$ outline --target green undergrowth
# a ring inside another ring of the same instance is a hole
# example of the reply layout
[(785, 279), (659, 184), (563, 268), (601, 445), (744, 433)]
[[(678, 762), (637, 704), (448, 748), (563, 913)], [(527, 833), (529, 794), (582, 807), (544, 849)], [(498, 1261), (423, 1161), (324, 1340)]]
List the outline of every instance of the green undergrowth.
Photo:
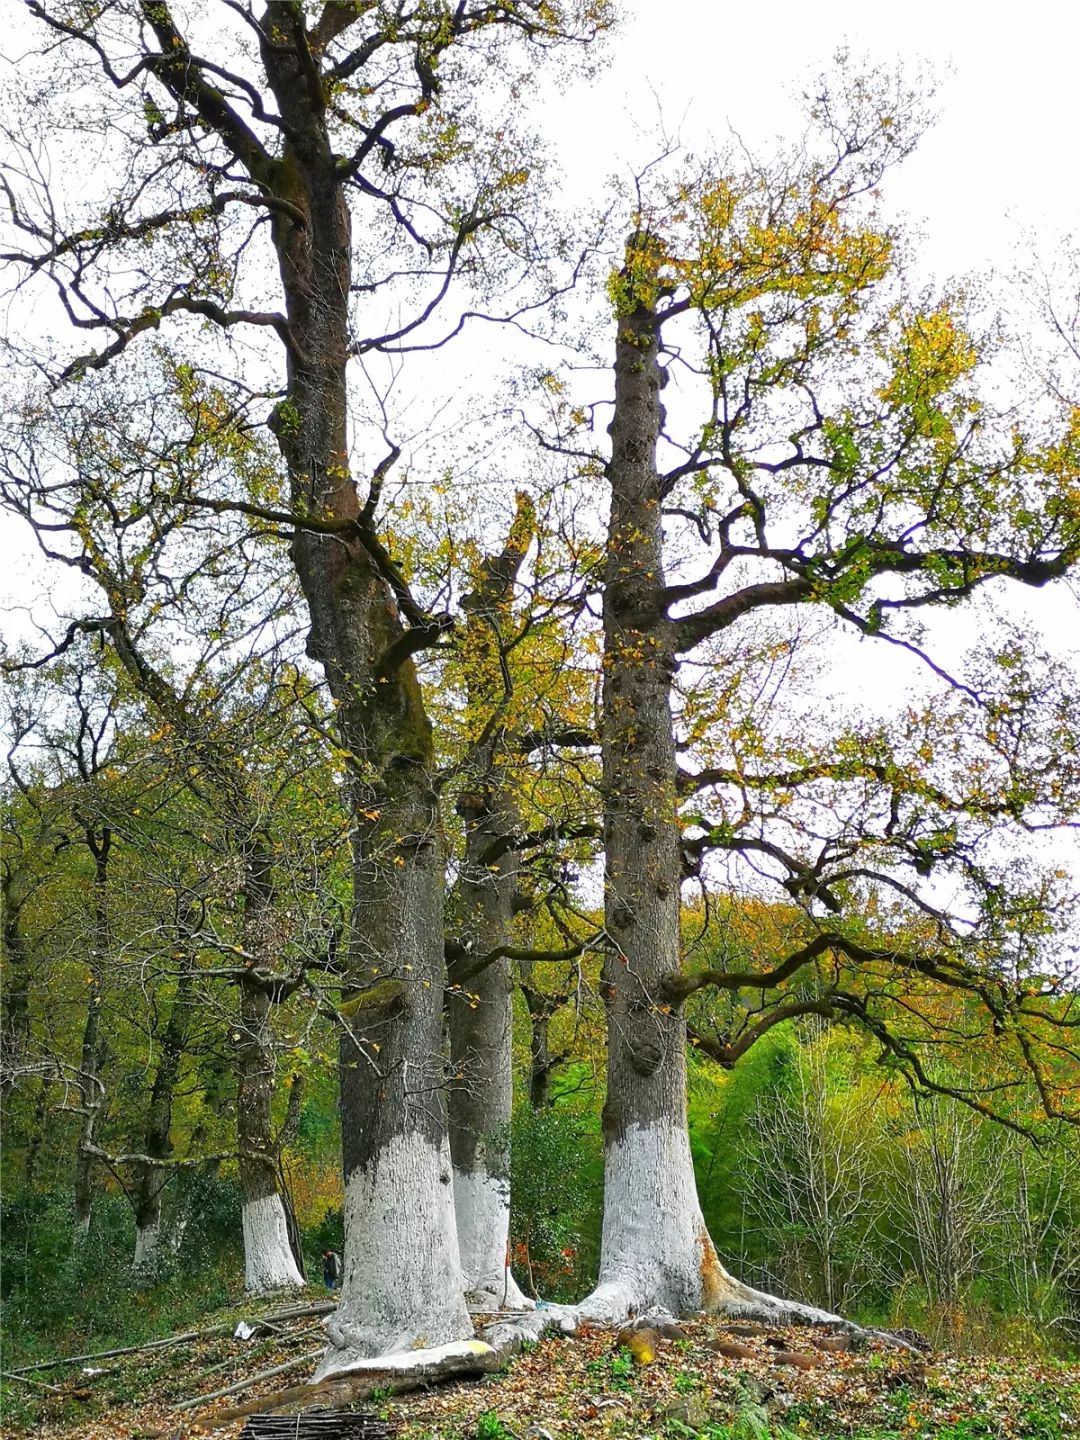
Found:
[(239, 1205), (233, 1185), (204, 1185), (200, 1227), (191, 1229), (179, 1251), (170, 1258), (157, 1285), (141, 1289), (131, 1267), (135, 1232), (129, 1207), (120, 1195), (99, 1196), (88, 1236), (78, 1236), (73, 1227), (69, 1197), (61, 1194), (32, 1194), (4, 1200), (1, 1220), (3, 1235), (2, 1316), (4, 1370), (52, 1356), (138, 1344), (194, 1326), (208, 1314), (243, 1297), (243, 1270), (230, 1235), (239, 1229)]

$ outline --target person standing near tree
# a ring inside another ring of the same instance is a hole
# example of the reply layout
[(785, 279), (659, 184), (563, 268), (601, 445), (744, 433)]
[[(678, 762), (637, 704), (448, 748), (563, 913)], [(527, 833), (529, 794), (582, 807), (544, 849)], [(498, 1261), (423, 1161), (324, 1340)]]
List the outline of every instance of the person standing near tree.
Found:
[(340, 1287), (342, 1264), (341, 1256), (337, 1252), (330, 1250), (325, 1250), (322, 1255), (322, 1264), (323, 1282), (327, 1289), (332, 1290)]

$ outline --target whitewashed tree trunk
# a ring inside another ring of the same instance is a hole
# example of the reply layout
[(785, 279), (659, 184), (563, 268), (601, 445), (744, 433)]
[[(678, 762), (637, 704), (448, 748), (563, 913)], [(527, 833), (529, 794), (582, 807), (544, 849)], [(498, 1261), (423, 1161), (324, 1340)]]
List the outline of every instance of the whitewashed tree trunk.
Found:
[(513, 984), (508, 960), (500, 955), (477, 968), (477, 964), (511, 942), (520, 855), (514, 843), (521, 826), (507, 783), (505, 734), (490, 723), (505, 700), (502, 653), (512, 626), (513, 584), (532, 535), (532, 509), (521, 498), (504, 550), (483, 560), (474, 591), (463, 601), (468, 618), (464, 636), (470, 719), (476, 731), (488, 736), (471, 757), (457, 805), (465, 827), (465, 854), (456, 892), (456, 916), (464, 953), (449, 967), (448, 1013), (452, 1080), (448, 1109), (458, 1241), (467, 1299), (477, 1309), (531, 1306), (517, 1285), (509, 1267), (510, 1189), (509, 1129), (512, 1115), (512, 1068)]
[(588, 1318), (620, 1325), (631, 1314), (656, 1309), (677, 1315), (717, 1307), (726, 1275), (718, 1263), (698, 1203), (686, 1127), (658, 1120), (649, 1126), (632, 1126), (608, 1140), (605, 1153), (605, 1179), (601, 1269), (597, 1288), (579, 1309)]
[[(448, 999), (452, 1082), (449, 1100), (449, 1137), (453, 1163), (453, 1187), (459, 1252), (467, 1301), (478, 1309), (523, 1308), (532, 1304), (519, 1289), (508, 1264), (510, 1214), (509, 1129), (512, 1107), (512, 982), (508, 961), (501, 957), (470, 978), (467, 960), (458, 969), (465, 976)], [(461, 885), (469, 917), (468, 929), (475, 954), (483, 954), (508, 940), (516, 862), (506, 865), (507, 855), (492, 872), (482, 864), (483, 848), (493, 837), (492, 827), (473, 826), (466, 844), (478, 863), (471, 867), (468, 854)]]
[(271, 220), (287, 319), (287, 397), (271, 420), (289, 475), (292, 504), (341, 527), (338, 538), (298, 527), (291, 552), (310, 612), (309, 654), (325, 671), (349, 768), (345, 792), (353, 822), (353, 900), (348, 957), (352, 1010), (340, 1057), (345, 1217), (344, 1278), (338, 1310), (327, 1327), (332, 1347), (321, 1373), (330, 1374), (361, 1358), (471, 1337), (472, 1327), (462, 1293), (449, 1166), (444, 1163), (446, 1136), (442, 1018), (445, 968), (443, 903), (444, 865), (432, 773), (435, 762), (432, 734), (412, 656), (440, 632), (419, 610), (377, 536), (380, 475), (363, 502), (350, 471), (347, 368), (354, 341), (349, 317), (353, 258), (347, 185), (327, 129), (325, 98), (313, 90), (298, 49), (266, 43), (261, 56), (284, 125), (284, 159), (272, 164), (267, 188), (287, 199)]
[(619, 1324), (632, 1312), (660, 1309), (676, 1314), (716, 1307), (723, 1278), (698, 1205), (686, 1126), (685, 1025), (680, 1013), (660, 1001), (659, 988), (664, 976), (678, 970), (681, 861), (678, 848), (674, 735), (669, 696), (674, 660), (670, 628), (657, 599), (664, 582), (660, 483), (654, 459), (660, 420), (657, 320), (651, 308), (641, 305), (619, 319), (616, 358), (616, 400), (612, 425), (611, 500), (604, 607), (605, 658), (601, 733), (605, 803), (605, 918), (608, 940), (603, 979), (608, 1031), (607, 1096), (604, 1111), (605, 1183), (600, 1272), (596, 1291), (579, 1308), (588, 1317)]
[(292, 1253), (282, 1198), (276, 1190), (257, 1198), (244, 1200), (242, 1206), (242, 1221), (245, 1263), (245, 1288), (249, 1293), (258, 1294), (285, 1288), (301, 1288), (304, 1283)]
[[(237, 1121), (246, 1289), (254, 1295), (282, 1288), (301, 1288), (304, 1283), (292, 1252), (282, 1200), (278, 1188), (271, 1114), (275, 1067), (270, 1019), (271, 999), (259, 982), (245, 978), (240, 983), (239, 1021), (234, 1034), (238, 1080)], [(269, 910), (268, 862), (258, 846), (252, 843), (245, 889), (244, 946), (257, 955), (265, 946), (264, 930), (271, 922)]]
[[(605, 920), (608, 942), (601, 988), (607, 1009), (607, 1095), (604, 1109), (605, 1189), (600, 1269), (596, 1291), (577, 1308), (580, 1316), (615, 1324), (652, 1309), (678, 1314), (705, 1310), (824, 1321), (824, 1312), (787, 1304), (740, 1284), (720, 1264), (700, 1211), (687, 1129), (686, 1024), (680, 1007), (665, 1002), (662, 983), (679, 969), (680, 859), (674, 731), (669, 697), (675, 663), (674, 635), (663, 605), (662, 483), (656, 469), (656, 446), (661, 424), (658, 318), (651, 304), (642, 300), (619, 316), (610, 480), (611, 502), (604, 600), (604, 680), (601, 732), (605, 810)], [(648, 236), (637, 236), (628, 247), (627, 295), (634, 295), (635, 246), (648, 247)], [(646, 256), (644, 271), (656, 274)]]
[(316, 1373), (318, 1379), (345, 1369), (356, 1361), (383, 1355), (437, 1347), (470, 1332), (454, 1230), (454, 1199), (448, 1155), (427, 1136), (414, 1131), (389, 1139), (369, 1165), (355, 1169), (347, 1180), (345, 1195), (346, 1250), (341, 1302), (326, 1327), (333, 1346)]
[(467, 1301), (479, 1309), (529, 1308), (535, 1303), (521, 1291), (512, 1273), (508, 1260), (510, 1221), (509, 1185), (505, 1179), (480, 1171), (470, 1173), (454, 1170), (454, 1191), (459, 1247)]
[[(467, 1299), (475, 1308), (525, 1307), (532, 1304), (519, 1289), (508, 1264), (510, 1213), (509, 1137), (512, 1103), (512, 982), (507, 959), (498, 959), (476, 977), (463, 979), (460, 993), (452, 994), (448, 1004), (453, 1082), (449, 1100), (450, 1140), (453, 1162), (453, 1185), (459, 1250)], [(502, 926), (481, 926), (477, 930), (477, 950), (507, 941)]]
[(453, 1162), (453, 1189), (459, 1251), (467, 1302), (482, 1309), (531, 1307), (514, 1279), (508, 1261), (510, 1217), (509, 1128), (512, 1103), (512, 984), (507, 960), (496, 961), (480, 976), (463, 982), (464, 995), (450, 998), (451, 1059), (454, 1081), (450, 1097), (450, 1139)]
[[(320, 1379), (377, 1356), (438, 1346), (472, 1336), (472, 1327), (465, 1302), (455, 1226), (453, 1185), (443, 1102), (444, 1064), (441, 1051), (443, 938), (442, 859), (431, 795), (426, 805), (404, 784), (398, 809), (388, 795), (379, 812), (387, 828), (370, 839), (384, 847), (359, 854), (355, 935), (363, 937), (363, 955), (353, 955), (357, 985), (366, 971), (371, 984), (343, 1009), (351, 1032), (343, 1038), (341, 1071), (345, 1184), (344, 1274), (338, 1310), (325, 1324), (331, 1346), (318, 1371)], [(394, 855), (408, 856), (406, 865), (393, 866)]]
[[(145, 1154), (155, 1159), (167, 1160), (172, 1153), (171, 1126), (174, 1098), (185, 1046), (195, 968), (195, 951), (183, 926), (177, 942), (180, 947), (180, 965), (176, 991), (167, 1021), (159, 1037), (159, 1056), (148, 1104), (145, 1127)], [(135, 1210), (136, 1242), (133, 1263), (136, 1276), (141, 1285), (150, 1285), (157, 1277), (166, 1247), (175, 1253), (179, 1243), (178, 1235), (167, 1231), (162, 1214), (162, 1197), (170, 1172), (159, 1167), (146, 1165), (139, 1168), (132, 1198)]]
[(162, 1257), (163, 1225), (161, 1194), (163, 1175), (156, 1167), (140, 1166), (136, 1176), (133, 1198), (136, 1229), (136, 1238), (132, 1265), (137, 1284), (141, 1289), (153, 1284), (157, 1277)]

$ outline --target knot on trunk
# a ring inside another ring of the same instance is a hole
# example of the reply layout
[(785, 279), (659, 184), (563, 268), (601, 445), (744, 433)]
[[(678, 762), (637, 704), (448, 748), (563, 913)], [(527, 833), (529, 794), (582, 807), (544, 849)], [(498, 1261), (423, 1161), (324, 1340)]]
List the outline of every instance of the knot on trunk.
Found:
[(646, 1078), (652, 1076), (658, 1069), (663, 1058), (663, 1048), (653, 1040), (645, 1040), (636, 1044), (631, 1051), (630, 1056), (631, 1064), (636, 1073)]
[(619, 897), (613, 903), (611, 909), (611, 923), (614, 928), (626, 928), (633, 924), (635, 916), (632, 908), (623, 898)]

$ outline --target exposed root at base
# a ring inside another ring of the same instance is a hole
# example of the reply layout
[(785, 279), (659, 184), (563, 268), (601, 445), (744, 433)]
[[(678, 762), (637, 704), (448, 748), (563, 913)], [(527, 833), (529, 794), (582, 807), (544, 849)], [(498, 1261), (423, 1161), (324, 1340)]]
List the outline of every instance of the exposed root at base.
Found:
[(374, 1358), (358, 1358), (325, 1379), (291, 1387), (226, 1410), (214, 1412), (202, 1421), (204, 1428), (212, 1428), (255, 1413), (299, 1413), (311, 1409), (345, 1405), (367, 1398), (374, 1392), (397, 1394), (455, 1379), (472, 1378), (497, 1371), (527, 1343), (534, 1343), (549, 1327), (572, 1333), (576, 1325), (567, 1307), (542, 1305), (537, 1309), (500, 1316), (481, 1329), (476, 1339), (454, 1342), (424, 1350), (397, 1353)]
[(214, 1412), (200, 1421), (204, 1429), (214, 1428), (255, 1413), (301, 1413), (307, 1410), (343, 1406), (368, 1397), (374, 1392), (396, 1394), (453, 1379), (479, 1376), (498, 1370), (506, 1358), (484, 1342), (465, 1341), (425, 1350), (360, 1361), (354, 1367), (317, 1382), (293, 1386), (228, 1409)]
[(730, 1288), (709, 1312), (735, 1320), (756, 1321), (770, 1325), (822, 1327), (840, 1331), (860, 1340), (872, 1340), (917, 1354), (919, 1348), (903, 1336), (890, 1331), (865, 1327), (837, 1314), (797, 1302), (788, 1301), (733, 1281)]
[[(875, 1340), (905, 1351), (917, 1352), (919, 1347), (903, 1336), (890, 1331), (864, 1327), (840, 1315), (798, 1302), (785, 1300), (743, 1284), (721, 1270), (724, 1280), (723, 1286), (715, 1288), (707, 1309), (684, 1313), (682, 1319), (705, 1314), (736, 1320), (754, 1321), (779, 1327), (808, 1326), (837, 1330), (863, 1341)], [(571, 1309), (576, 1320), (612, 1327), (653, 1328), (672, 1323), (680, 1317), (671, 1310), (635, 1297), (631, 1286), (606, 1284), (600, 1287), (590, 1296)]]
[(495, 1349), (505, 1360), (517, 1353), (525, 1343), (534, 1343), (549, 1329), (556, 1329), (565, 1334), (573, 1334), (577, 1327), (577, 1318), (573, 1307), (549, 1304), (540, 1302), (537, 1308), (512, 1315), (498, 1316), (479, 1330), (479, 1337)]

